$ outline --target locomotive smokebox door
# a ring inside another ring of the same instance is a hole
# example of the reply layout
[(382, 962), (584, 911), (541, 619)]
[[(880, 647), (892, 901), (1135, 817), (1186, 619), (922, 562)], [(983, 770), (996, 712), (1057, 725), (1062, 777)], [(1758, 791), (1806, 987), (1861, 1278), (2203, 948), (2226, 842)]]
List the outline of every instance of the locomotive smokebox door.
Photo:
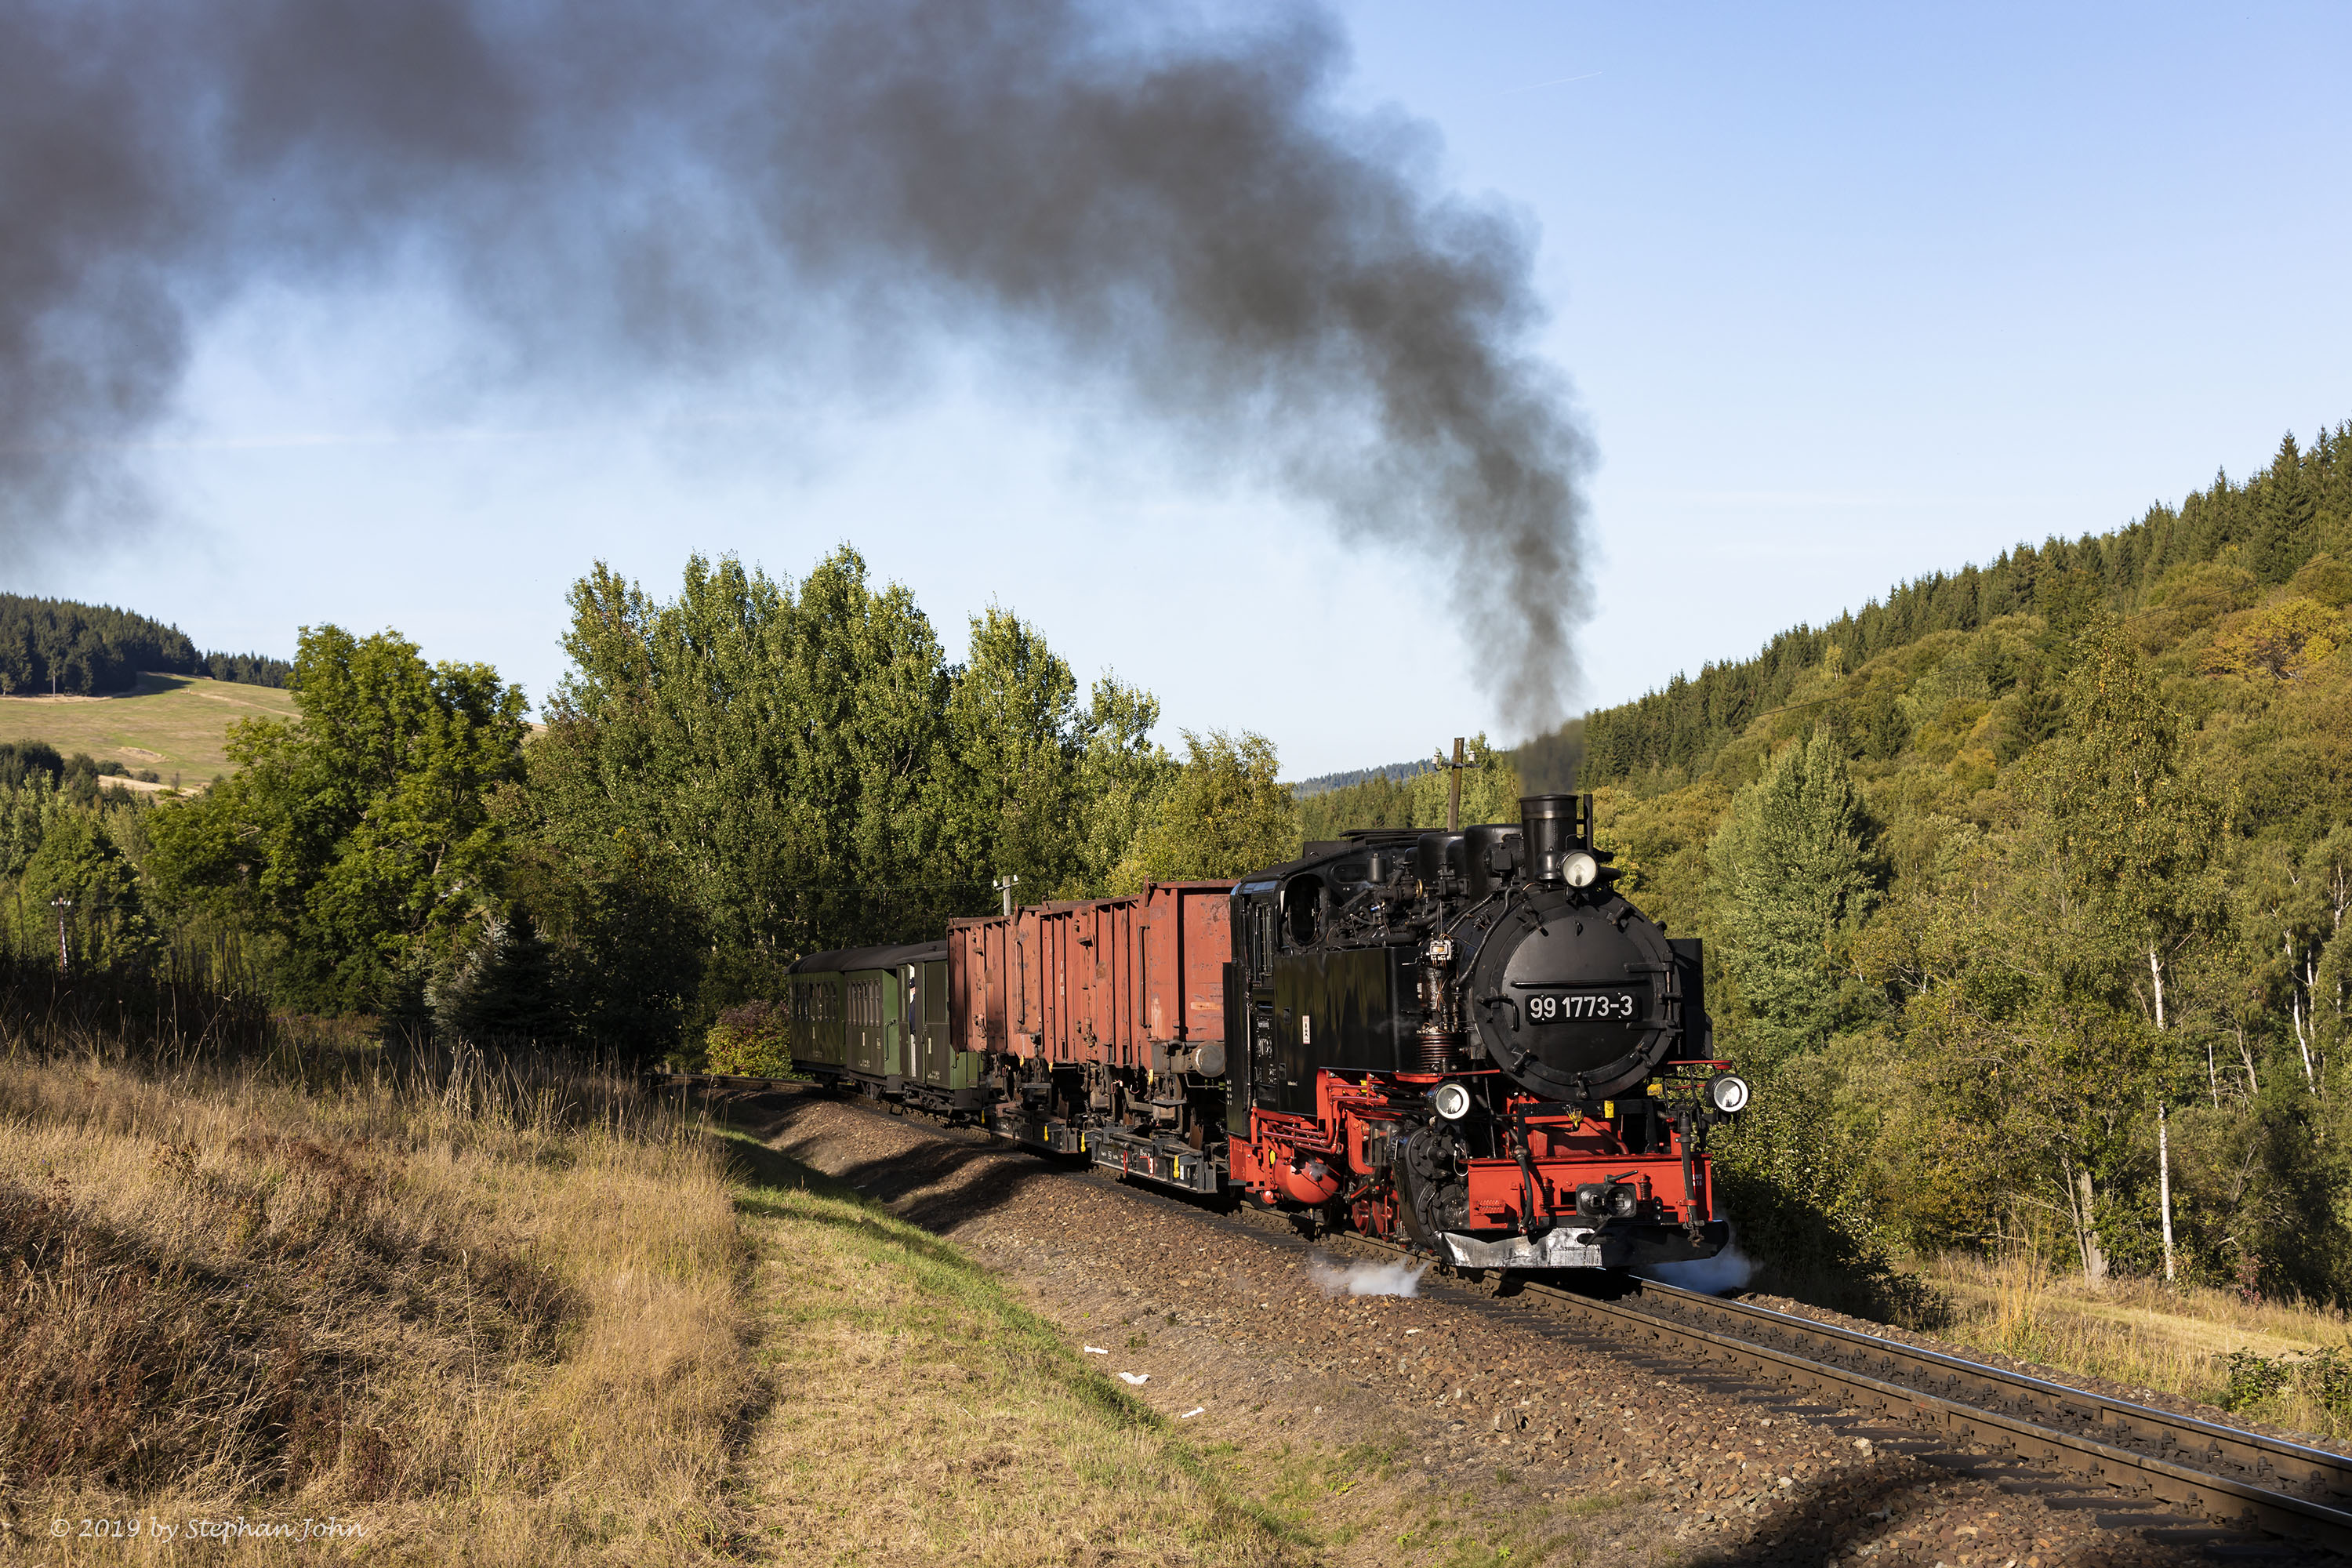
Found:
[(1490, 1058), (1520, 1086), (1543, 1099), (1584, 1101), (1606, 1098), (1642, 1080), (1674, 1051), (1681, 1035), (1675, 956), (1658, 930), (1611, 894), (1592, 903), (1564, 889), (1537, 890), (1490, 934), (1478, 953), (1473, 976), (1474, 1024)]

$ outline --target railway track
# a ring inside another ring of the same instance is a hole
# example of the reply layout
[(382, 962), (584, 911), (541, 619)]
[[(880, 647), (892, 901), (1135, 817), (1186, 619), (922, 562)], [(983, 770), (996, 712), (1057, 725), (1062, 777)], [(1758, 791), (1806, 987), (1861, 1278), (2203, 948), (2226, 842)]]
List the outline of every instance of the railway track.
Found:
[[(1784, 1408), (1826, 1416), (1853, 1415), (1881, 1424), (1874, 1443), (2066, 1507), (2070, 1501), (2098, 1510), (2102, 1526), (2138, 1529), (2174, 1543), (2225, 1544), (2250, 1529), (2339, 1552), (2352, 1550), (2352, 1460), (2343, 1456), (1765, 1308), (1645, 1281), (1629, 1299), (1612, 1301), (1534, 1281), (1519, 1289), (1545, 1310), (1591, 1327), (1610, 1347), (1705, 1380), (1778, 1388), (1801, 1402)], [(2231, 1530), (2181, 1529), (2179, 1513)], [(2147, 1504), (2166, 1505), (2174, 1517), (2145, 1512)]]
[[(1860, 1433), (1882, 1447), (2042, 1497), (2051, 1506), (2092, 1508), (2103, 1527), (2141, 1530), (2160, 1542), (2210, 1546), (2250, 1545), (2248, 1530), (2352, 1555), (2352, 1458), (1756, 1305), (1647, 1280), (1626, 1281), (1626, 1293), (1613, 1300), (1534, 1279), (1505, 1279), (1495, 1289), (1568, 1326), (1570, 1337), (1679, 1377), (1790, 1394), (1775, 1407)], [(1322, 1238), (1389, 1258), (1415, 1258), (1411, 1249), (1343, 1232)], [(2183, 1513), (2219, 1529), (2183, 1525)]]
[[(2252, 1540), (2250, 1531), (2352, 1556), (2352, 1458), (1770, 1309), (1650, 1281), (1633, 1281), (1614, 1299), (1519, 1277), (1488, 1278), (1438, 1263), (1439, 1273), (1539, 1314), (1568, 1337), (1673, 1375), (1762, 1394), (1777, 1409), (1856, 1434), (1875, 1447), (1979, 1477), (2054, 1507), (2091, 1509), (2102, 1527), (2139, 1530), (2160, 1542), (2201, 1546), (2219, 1554), (2284, 1556), (2284, 1550)], [(1389, 1258), (1428, 1257), (1348, 1232), (1303, 1233), (1288, 1217), (1242, 1208), (1232, 1212), (1265, 1227)], [(726, 1089), (785, 1088), (732, 1079)], [(963, 1129), (991, 1142), (1011, 1142), (978, 1129)], [(1087, 1165), (1097, 1176), (1118, 1177), (1118, 1170)]]

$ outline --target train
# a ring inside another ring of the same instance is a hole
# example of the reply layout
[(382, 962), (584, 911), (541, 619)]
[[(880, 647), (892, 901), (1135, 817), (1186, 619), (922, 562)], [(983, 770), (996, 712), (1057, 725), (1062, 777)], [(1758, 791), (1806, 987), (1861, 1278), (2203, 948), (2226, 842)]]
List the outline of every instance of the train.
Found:
[(1461, 1269), (1628, 1269), (1713, 1257), (1729, 1239), (1706, 1151), (1709, 1135), (1744, 1110), (1750, 1088), (1714, 1049), (1699, 941), (1672, 937), (1615, 889), (1620, 875), (1594, 838), (1591, 795), (1524, 796), (1519, 822), (1435, 831), (1370, 829), (1305, 846), (1298, 858), (1234, 879), (1152, 883), (1128, 896), (1049, 902), (949, 922), (942, 938), (809, 954), (790, 967), (787, 1036), (794, 1070), (822, 1084), (979, 1126), (1044, 1152), (1090, 1160), (1147, 1184), (1290, 1212), (1309, 1226), (1349, 1229)]

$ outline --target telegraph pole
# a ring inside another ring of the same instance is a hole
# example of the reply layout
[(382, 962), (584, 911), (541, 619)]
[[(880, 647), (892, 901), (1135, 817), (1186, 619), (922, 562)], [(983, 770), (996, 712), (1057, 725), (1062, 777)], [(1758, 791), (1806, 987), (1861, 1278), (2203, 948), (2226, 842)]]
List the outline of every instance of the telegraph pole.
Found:
[(1013, 891), (1019, 881), (1018, 876), (1005, 875), (997, 879), (993, 885), (1001, 892), (1003, 914), (1009, 919), (1014, 912)]
[(1449, 833), (1460, 831), (1461, 785), (1462, 772), (1466, 765), (1465, 737), (1454, 737), (1450, 763), (1443, 752), (1437, 755), (1436, 765), (1449, 770), (1448, 805), (1446, 828)]
[(61, 975), (68, 974), (69, 963), (66, 923), (66, 914), (73, 906), (73, 900), (60, 895), (52, 900), (52, 907), (57, 910), (58, 939), (59, 970)]

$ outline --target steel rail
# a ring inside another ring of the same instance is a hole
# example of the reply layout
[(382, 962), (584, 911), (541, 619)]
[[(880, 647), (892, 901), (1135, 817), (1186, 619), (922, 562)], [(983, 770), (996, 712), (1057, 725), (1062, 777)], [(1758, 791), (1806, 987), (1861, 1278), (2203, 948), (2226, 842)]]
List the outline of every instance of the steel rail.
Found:
[[(1844, 1406), (1899, 1418), (1972, 1445), (2135, 1495), (2150, 1495), (2219, 1521), (2246, 1525), (2342, 1552), (2352, 1552), (2352, 1510), (2182, 1461), (2235, 1451), (2305, 1465), (2295, 1479), (2325, 1485), (2346, 1473), (2341, 1457), (2018, 1374), (1763, 1309), (1749, 1309), (1806, 1347), (1800, 1351), (1688, 1322), (1664, 1313), (1529, 1281), (1519, 1291), (1554, 1308), (1608, 1326), (1614, 1337), (1675, 1354), (1696, 1368), (1721, 1367), (1761, 1373), (1797, 1389), (1826, 1394)], [(2134, 1426), (2111, 1436), (2152, 1431), (2202, 1436), (2210, 1446), (2200, 1452), (2176, 1442), (2177, 1459), (2000, 1409), (2000, 1394), (1970, 1398), (1964, 1379), (1979, 1389), (2011, 1389), (2021, 1401), (2069, 1405)], [(1949, 1379), (1943, 1393), (1905, 1379), (1904, 1373)], [(1791, 1323), (1819, 1333), (1788, 1331)]]
[[(1523, 1277), (1505, 1297), (1531, 1301), (1553, 1315), (1580, 1319), (1636, 1348), (1667, 1351), (1687, 1370), (1755, 1373), (1837, 1400), (1839, 1406), (1898, 1419), (2025, 1464), (2043, 1466), (2132, 1496), (2152, 1496), (2219, 1522), (2251, 1527), (2352, 1555), (2352, 1508), (2284, 1491), (2264, 1480), (2307, 1487), (2352, 1501), (2352, 1458), (1786, 1313), (1644, 1279), (1627, 1300), (1609, 1300)], [(1319, 1238), (1400, 1258), (1435, 1262), (1447, 1274), (1468, 1274), (1415, 1249), (1350, 1232), (1324, 1232)], [(806, 1088), (779, 1080), (677, 1074), (670, 1079), (740, 1089)], [(1002, 1131), (969, 1127), (961, 1130), (1026, 1148)], [(1236, 1212), (1267, 1223), (1285, 1216), (1244, 1205)], [(1161, 1184), (1140, 1182), (1139, 1188), (1172, 1195)], [(1117, 1177), (1118, 1171), (1088, 1164), (1087, 1171)]]
[(2195, 1455), (2203, 1466), (2227, 1465), (2255, 1483), (2272, 1480), (2319, 1489), (2336, 1497), (2352, 1499), (2352, 1457), (2066, 1384), (1751, 1303), (1712, 1297), (1661, 1282), (1643, 1281), (1639, 1300), (1676, 1319), (1732, 1325), (1738, 1336), (1798, 1347), (1812, 1359), (1861, 1367), (1874, 1363), (1884, 1370), (1908, 1367), (1930, 1377), (1940, 1375), (1948, 1387), (1967, 1387), (1975, 1404), (2101, 1428), (2101, 1435), (2123, 1438), (2134, 1447)]

